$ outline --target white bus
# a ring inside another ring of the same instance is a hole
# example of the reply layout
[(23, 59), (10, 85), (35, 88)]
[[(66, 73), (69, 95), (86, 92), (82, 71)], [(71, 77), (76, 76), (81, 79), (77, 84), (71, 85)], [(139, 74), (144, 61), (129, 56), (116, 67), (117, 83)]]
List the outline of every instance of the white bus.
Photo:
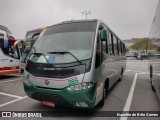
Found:
[(100, 20), (81, 20), (64, 22), (48, 27), (42, 31), (42, 36), (36, 41), (31, 50), (28, 56), (28, 60), (24, 72), (24, 89), (27, 95), (32, 98), (41, 101), (44, 105), (55, 106), (66, 106), (80, 108), (92, 108), (99, 104), (101, 107), (104, 103), (105, 96), (107, 95), (108, 91), (117, 81), (121, 79), (126, 67), (125, 52), (125, 44), (120, 39), (105, 23)]
[(17, 41), (11, 34), (11, 32), (4, 26), (0, 25), (0, 75), (13, 74), (19, 73), (19, 61), (20, 57), (18, 48), (15, 42)]
[[(160, 101), (160, 55), (157, 51), (157, 54), (156, 54), (152, 57), (155, 58), (150, 61), (149, 62), (149, 67), (151, 82), (151, 86), (154, 91), (156, 91), (156, 93)], [(156, 12), (154, 18), (150, 31), (150, 36), (149, 34), (150, 39), (154, 39), (153, 38), (158, 40), (159, 38), (160, 40), (160, 28), (159, 30), (160, 26), (160, 11), (159, 13), (160, 9), (160, 1), (159, 1)], [(159, 47), (157, 44), (157, 48), (158, 47), (160, 48), (160, 44)]]

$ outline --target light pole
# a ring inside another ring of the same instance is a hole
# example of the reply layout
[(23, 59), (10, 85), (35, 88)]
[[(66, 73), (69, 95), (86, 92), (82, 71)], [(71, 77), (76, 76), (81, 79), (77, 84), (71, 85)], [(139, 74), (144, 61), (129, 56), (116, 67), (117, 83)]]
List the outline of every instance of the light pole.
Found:
[(85, 11), (80, 13), (82, 13), (82, 15), (86, 15), (86, 19), (87, 19), (87, 15), (92, 13), (90, 12), (92, 11)]

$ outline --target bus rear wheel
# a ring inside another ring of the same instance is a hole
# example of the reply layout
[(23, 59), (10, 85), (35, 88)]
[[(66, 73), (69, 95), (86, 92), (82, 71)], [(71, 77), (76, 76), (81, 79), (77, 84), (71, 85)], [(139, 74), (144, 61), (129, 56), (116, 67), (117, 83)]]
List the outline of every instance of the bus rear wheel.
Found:
[(123, 73), (123, 67), (121, 70), (120, 76), (118, 80), (119, 81), (123, 80), (122, 79)]
[(150, 68), (150, 73), (151, 85), (152, 90), (155, 91), (155, 89), (153, 83), (153, 69), (151, 65)]
[(155, 92), (155, 89), (153, 83), (153, 79), (151, 77), (151, 87), (154, 92)]

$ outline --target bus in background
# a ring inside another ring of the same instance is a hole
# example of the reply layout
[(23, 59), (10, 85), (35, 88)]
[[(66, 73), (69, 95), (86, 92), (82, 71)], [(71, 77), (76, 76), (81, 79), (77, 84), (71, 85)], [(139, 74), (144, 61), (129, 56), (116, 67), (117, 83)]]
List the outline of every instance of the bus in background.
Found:
[[(150, 60), (149, 63), (149, 69), (151, 81), (151, 84), (152, 90), (156, 91), (157, 94), (160, 101), (160, 56), (159, 58), (160, 52), (159, 54), (157, 50), (157, 54), (154, 55), (154, 59)], [(149, 35), (150, 39), (160, 39), (160, 28), (159, 30), (160, 26), (160, 11), (159, 13), (160, 9), (160, 0), (158, 3), (157, 9), (155, 14), (154, 19), (152, 23), (151, 30), (150, 28), (150, 33)], [(160, 49), (160, 46), (156, 46), (159, 47)]]
[(100, 20), (94, 19), (96, 20), (84, 20), (68, 21), (57, 24), (46, 28), (43, 35), (39, 38), (33, 46), (29, 54), (28, 53), (28, 58), (24, 72), (24, 89), (27, 95), (32, 98), (41, 101), (44, 105), (53, 106), (51, 107), (60, 106), (64, 106), (80, 108), (92, 108), (97, 105), (104, 106), (104, 101), (109, 89), (119, 80), (120, 81), (124, 72), (126, 67), (125, 50), (125, 44), (120, 39), (105, 23)]
[(41, 31), (45, 28), (40, 28), (36, 29), (28, 31), (27, 32), (25, 37), (23, 41), (22, 39), (20, 42), (19, 48), (21, 52), (20, 66), (20, 70), (22, 74), (24, 72), (24, 68), (26, 64), (26, 59), (28, 52), (29, 54), (30, 49), (33, 45), (35, 41), (39, 38)]
[(12, 35), (8, 28), (4, 26), (0, 25), (0, 75), (13, 74), (19, 73), (19, 62), (20, 56), (17, 44), (14, 43), (17, 41)]

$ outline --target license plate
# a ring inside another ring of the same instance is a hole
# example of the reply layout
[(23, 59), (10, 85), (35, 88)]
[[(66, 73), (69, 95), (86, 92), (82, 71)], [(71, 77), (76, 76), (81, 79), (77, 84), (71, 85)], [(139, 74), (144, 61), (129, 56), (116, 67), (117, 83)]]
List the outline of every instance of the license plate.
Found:
[(53, 102), (46, 101), (42, 101), (42, 104), (45, 105), (52, 107), (55, 107), (55, 103)]

